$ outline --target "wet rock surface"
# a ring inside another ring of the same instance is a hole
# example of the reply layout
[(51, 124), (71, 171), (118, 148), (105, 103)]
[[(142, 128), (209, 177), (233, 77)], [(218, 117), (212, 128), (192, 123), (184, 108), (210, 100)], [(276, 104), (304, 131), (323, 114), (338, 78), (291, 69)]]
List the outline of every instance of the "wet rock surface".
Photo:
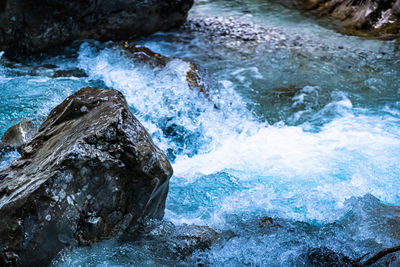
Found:
[(342, 23), (336, 23), (328, 22), (326, 23), (344, 33), (367, 37), (373, 37), (385, 39), (395, 39), (400, 37), (400, 0), (339, 0), (324, 0), (320, 1), (312, 0), (299, 0), (298, 2), (301, 8), (310, 11), (319, 17), (325, 17), (332, 18)]
[(59, 0), (42, 0), (38, 1), (26, 0), (17, 0), (13, 1), (3, 1), (0, 7), (0, 50), (6, 51), (8, 55), (39, 52), (51, 47), (66, 44), (74, 40), (95, 39), (100, 41), (115, 40), (122, 40), (151, 34), (157, 31), (163, 31), (179, 25), (185, 21), (187, 13), (193, 4), (193, 0), (185, 0), (163, 1), (158, 0), (144, 1), (125, 0), (113, 1), (104, 0), (94, 1), (75, 0), (71, 1)]
[(60, 70), (58, 70), (54, 71), (53, 78), (74, 77), (80, 78), (83, 77), (88, 77), (86, 73), (82, 70), (77, 68), (76, 69)]
[(48, 118), (41, 126), (32, 141), (25, 146), (21, 157), (8, 168), (0, 172), (0, 213), (2, 220), (0, 227), (0, 265), (46, 265), (58, 251), (67, 246), (86, 245), (121, 234), (128, 228), (134, 228), (138, 222), (145, 218), (163, 218), (165, 202), (168, 191), (168, 183), (173, 171), (166, 157), (154, 144), (149, 135), (137, 119), (132, 115), (122, 94), (115, 90), (106, 90), (87, 87), (70, 96), (61, 104), (52, 110)]
[(362, 266), (362, 265), (339, 252), (335, 252), (325, 247), (316, 248), (308, 249), (305, 253), (300, 256), (303, 259), (305, 266), (325, 266), (340, 267), (338, 266), (347, 267), (351, 267)]
[[(112, 262), (111, 265), (126, 266), (209, 266), (198, 261), (197, 254), (203, 253), (211, 248), (211, 246), (222, 242), (232, 237), (231, 232), (218, 232), (207, 226), (193, 225), (175, 225), (171, 222), (156, 220), (148, 220), (140, 227), (135, 231), (122, 236), (117, 240), (109, 240), (99, 243), (97, 243), (90, 247), (82, 247), (74, 249), (66, 248), (53, 260), (52, 264), (56, 266), (59, 265), (71, 264), (69, 257), (70, 253), (74, 253), (74, 257), (79, 258), (82, 253), (89, 254), (93, 259), (92, 263), (99, 262)], [(100, 248), (102, 253), (97, 254)]]
[(159, 255), (161, 249), (162, 254), (172, 255), (171, 259), (185, 260), (189, 260), (189, 257), (196, 251), (203, 251), (209, 249), (211, 245), (225, 238), (225, 235), (217, 232), (208, 226), (188, 225), (185, 224), (181, 225), (175, 225), (170, 222), (160, 221), (154, 221), (154, 220), (146, 223), (140, 231), (136, 232), (137, 243), (149, 244), (155, 241), (157, 245), (153, 248), (159, 252), (153, 251)]
[(8, 146), (14, 148), (15, 148), (21, 151), (22, 150), (24, 145), (30, 141), (33, 137), (37, 130), (37, 127), (30, 121), (25, 120), (15, 125), (14, 125), (7, 130), (4, 134), (1, 139), (3, 147), (4, 146)]

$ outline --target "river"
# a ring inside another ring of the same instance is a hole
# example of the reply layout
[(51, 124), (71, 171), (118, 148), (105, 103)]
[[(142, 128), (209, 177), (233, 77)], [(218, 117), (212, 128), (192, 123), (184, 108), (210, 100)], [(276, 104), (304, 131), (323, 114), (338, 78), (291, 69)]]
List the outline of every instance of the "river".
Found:
[[(150, 68), (124, 57), (119, 49), (88, 40), (42, 56), (12, 62), (2, 59), (0, 69), (0, 133), (21, 120), (30, 119), (40, 125), (51, 109), (72, 93), (88, 85), (118, 89), (125, 95), (132, 111), (151, 134), (156, 144), (166, 152), (174, 167), (164, 220), (178, 225), (187, 224), (206, 225), (220, 232), (233, 231), (233, 237), (214, 243), (207, 251), (197, 251), (188, 259), (172, 259), (170, 255), (154, 252), (154, 244), (107, 241), (86, 248), (66, 249), (54, 262), (54, 266), (150, 266), (203, 264), (214, 266), (303, 266), (301, 255), (306, 249), (324, 246), (354, 259), (369, 252), (374, 253), (400, 244), (399, 214), (389, 218), (390, 206), (400, 205), (400, 46), (395, 41), (378, 41), (343, 35), (321, 26), (313, 19), (276, 1), (246, 0), (198, 0), (190, 13), (189, 20), (201, 18), (228, 26), (241, 26), (240, 31), (263, 36), (260, 40), (244, 40), (232, 37), (230, 32), (219, 34), (190, 28), (155, 34), (137, 42), (165, 56), (177, 58), (163, 68)], [(210, 100), (189, 89), (185, 79), (188, 64), (185, 60), (193, 61), (202, 70), (204, 82), (210, 91)], [(54, 70), (82, 68), (88, 77), (53, 77)], [(4, 168), (19, 155), (16, 151), (3, 155), (0, 167)], [(261, 218), (272, 217), (275, 223), (269, 227), (260, 226)], [(399, 258), (391, 264), (400, 264)]]

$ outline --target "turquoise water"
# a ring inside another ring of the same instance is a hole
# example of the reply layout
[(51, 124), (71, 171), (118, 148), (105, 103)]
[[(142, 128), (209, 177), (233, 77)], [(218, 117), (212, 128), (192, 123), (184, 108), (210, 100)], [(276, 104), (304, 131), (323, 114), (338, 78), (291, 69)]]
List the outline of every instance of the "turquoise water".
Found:
[[(54, 264), (62, 266), (180, 265), (201, 263), (216, 266), (303, 266), (300, 254), (308, 248), (324, 246), (353, 258), (400, 244), (399, 212), (382, 205), (400, 205), (400, 51), (398, 43), (368, 40), (339, 34), (319, 26), (311, 19), (294, 10), (287, 9), (277, 1), (197, 1), (189, 18), (217, 16), (247, 23), (270, 30), (278, 38), (263, 42), (249, 42), (192, 31), (176, 31), (156, 34), (138, 41), (156, 52), (176, 58), (163, 69), (152, 69), (123, 56), (120, 50), (89, 41), (40, 57), (11, 63), (2, 58), (0, 72), (0, 128), (1, 134), (14, 123), (26, 118), (40, 124), (52, 108), (73, 92), (89, 85), (119, 89), (125, 95), (132, 110), (151, 134), (157, 145), (165, 151), (173, 164), (174, 172), (167, 201), (165, 220), (178, 225), (187, 224), (208, 225), (219, 232), (232, 231), (233, 237), (214, 243), (209, 250), (196, 252), (189, 258), (182, 260), (173, 257), (152, 243), (106, 241), (84, 249), (66, 249)], [(185, 79), (189, 65), (183, 59), (196, 63), (203, 72), (203, 78), (209, 86), (212, 102), (187, 87)], [(82, 68), (88, 77), (73, 77), (53, 78), (54, 70)], [(265, 216), (273, 217), (279, 226), (268, 228), (259, 227), (259, 220)], [(18, 156), (15, 151), (3, 156), (0, 167), (4, 167)]]

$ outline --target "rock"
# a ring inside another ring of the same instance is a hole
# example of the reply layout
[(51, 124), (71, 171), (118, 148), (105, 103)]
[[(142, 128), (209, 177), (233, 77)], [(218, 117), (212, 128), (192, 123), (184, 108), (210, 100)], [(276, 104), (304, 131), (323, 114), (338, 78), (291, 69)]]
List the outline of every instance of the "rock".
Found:
[(266, 216), (264, 217), (262, 217), (259, 222), (259, 227), (262, 228), (272, 228), (283, 227), (280, 224), (275, 221), (272, 217)]
[(392, 12), (395, 16), (400, 17), (400, 0), (397, 0), (392, 7)]
[(142, 246), (149, 247), (156, 245), (152, 249), (156, 255), (169, 255), (173, 259), (187, 260), (196, 251), (204, 251), (210, 248), (211, 245), (222, 240), (231, 238), (232, 236), (230, 232), (224, 233), (219, 233), (207, 226), (189, 225), (185, 224), (181, 225), (175, 225), (170, 222), (152, 220), (147, 222), (143, 229), (141, 229), (140, 235)]
[(132, 115), (122, 94), (115, 90), (109, 90), (87, 87), (70, 96), (51, 111), (49, 116), (39, 129), (33, 140), (26, 145), (20, 158), (7, 169), (0, 171), (0, 213), (2, 220), (0, 227), (0, 266), (9, 265), (36, 265), (40, 266), (47, 265), (55, 254), (64, 247), (71, 245), (88, 245), (99, 240), (117, 236), (129, 228), (133, 228), (144, 218), (163, 218), (164, 210), (172, 168), (167, 158), (154, 144), (151, 138), (139, 121)]
[(206, 226), (192, 225), (175, 225), (171, 222), (158, 220), (147, 220), (144, 224), (133, 233), (124, 234), (117, 240), (113, 239), (97, 243), (89, 248), (66, 248), (53, 259), (52, 266), (71, 266), (71, 259), (75, 265), (81, 265), (85, 266), (88, 264), (87, 255), (95, 255), (95, 257), (90, 257), (90, 266), (98, 266), (105, 262), (111, 263), (112, 266), (207, 266), (211, 264), (205, 263), (204, 251), (208, 250), (213, 245), (218, 245), (225, 240), (229, 238), (228, 233), (224, 232), (220, 233)]
[(14, 125), (7, 130), (2, 137), (1, 141), (2, 141), (4, 145), (17, 148), (18, 150), (22, 150), (24, 145), (30, 141), (33, 137), (37, 130), (37, 128), (31, 121), (25, 120), (15, 125)]
[(322, 247), (318, 248), (313, 248), (309, 249), (304, 253), (300, 257), (305, 264), (305, 266), (319, 266), (346, 267), (352, 267), (361, 266), (359, 263), (349, 258), (341, 253), (335, 252), (326, 247)]
[(193, 254), (193, 252), (198, 250), (203, 251), (209, 249), (212, 244), (218, 241), (220, 235), (210, 227), (206, 226), (187, 225), (183, 225), (178, 227), (172, 236), (170, 242), (174, 245), (170, 247), (174, 254), (178, 255), (178, 257), (183, 259)]
[(123, 40), (151, 34), (157, 31), (164, 31), (180, 25), (185, 21), (187, 13), (193, 4), (193, 0), (174, 0), (170, 1), (156, 0), (143, 1), (125, 0), (112, 1), (108, 0), (89, 1), (83, 0), (39, 0), (35, 1), (29, 0), (4, 0), (0, 5), (0, 51), (5, 51), (9, 55), (14, 55), (22, 53), (29, 53), (40, 52), (52, 47), (67, 44), (73, 40), (94, 39), (101, 41), (116, 40)]
[(332, 21), (328, 21), (324, 24), (334, 27), (341, 32), (348, 34), (383, 39), (395, 39), (400, 37), (400, 0), (363, 0), (359, 1), (353, 0), (298, 0), (300, 7), (311, 12), (319, 17), (325, 17), (332, 18), (342, 23), (332, 23)]
[(54, 71), (53, 78), (68, 77), (88, 77), (86, 73), (81, 69), (75, 68), (77, 69), (62, 70), (58, 70)]

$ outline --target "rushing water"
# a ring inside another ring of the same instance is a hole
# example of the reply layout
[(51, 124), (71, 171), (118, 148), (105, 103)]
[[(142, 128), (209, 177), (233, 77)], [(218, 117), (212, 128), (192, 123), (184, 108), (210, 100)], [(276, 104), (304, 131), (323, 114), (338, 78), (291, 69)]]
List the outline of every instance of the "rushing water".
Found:
[[(209, 250), (195, 252), (190, 259), (179, 260), (153, 248), (154, 244), (108, 241), (86, 248), (66, 249), (54, 264), (64, 266), (179, 265), (200, 263), (217, 266), (280, 266), (304, 264), (300, 255), (307, 249), (324, 246), (354, 258), (400, 244), (400, 212), (389, 207), (400, 204), (400, 51), (397, 43), (368, 40), (342, 35), (321, 27), (297, 11), (285, 8), (278, 1), (222, 0), (217, 1), (197, 1), (189, 17), (218, 16), (268, 29), (275, 38), (265, 41), (245, 41), (189, 30), (181, 30), (153, 35), (139, 42), (164, 55), (176, 58), (164, 68), (153, 69), (125, 57), (118, 48), (90, 41), (75, 45), (55, 54), (13, 63), (2, 59), (0, 70), (0, 132), (23, 119), (30, 119), (39, 125), (51, 109), (69, 95), (87, 85), (119, 89), (125, 96), (133, 112), (146, 127), (159, 147), (165, 151), (173, 164), (174, 174), (171, 180), (165, 219), (177, 225), (186, 224), (208, 225), (219, 232), (233, 231), (231, 237), (213, 244)], [(203, 78), (210, 88), (211, 101), (188, 88), (185, 77), (189, 64), (181, 59), (193, 61), (203, 70)], [(82, 68), (88, 77), (53, 77), (56, 70)], [(4, 167), (19, 155), (16, 151), (3, 155), (0, 167)], [(274, 225), (267, 227), (259, 226), (263, 216), (274, 217)], [(393, 259), (392, 266), (400, 263), (399, 259)]]

